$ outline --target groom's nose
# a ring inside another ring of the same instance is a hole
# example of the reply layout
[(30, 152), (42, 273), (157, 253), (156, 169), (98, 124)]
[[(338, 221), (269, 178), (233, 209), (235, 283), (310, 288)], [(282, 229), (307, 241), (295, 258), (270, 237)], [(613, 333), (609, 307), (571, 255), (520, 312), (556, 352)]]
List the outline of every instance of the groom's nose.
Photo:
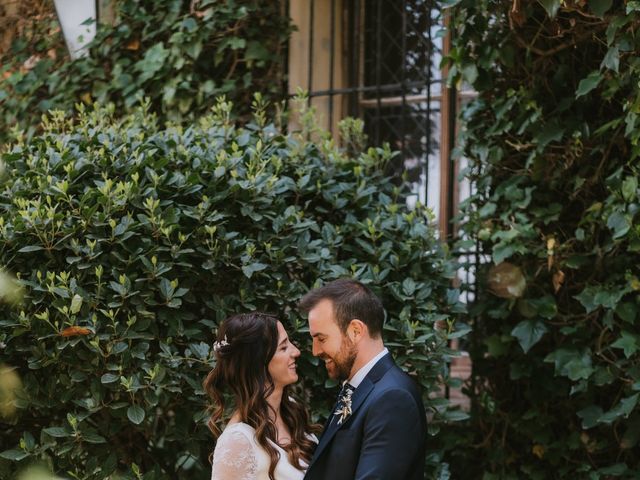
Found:
[(317, 343), (318, 342), (314, 339), (312, 343), (312, 354), (317, 357), (318, 356), (322, 353), (320, 348), (318, 347)]

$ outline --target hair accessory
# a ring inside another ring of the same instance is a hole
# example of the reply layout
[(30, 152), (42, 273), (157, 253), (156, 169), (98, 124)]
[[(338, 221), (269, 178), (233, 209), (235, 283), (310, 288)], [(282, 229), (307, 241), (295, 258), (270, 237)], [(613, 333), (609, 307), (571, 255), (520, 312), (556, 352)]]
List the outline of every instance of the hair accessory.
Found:
[(227, 340), (227, 336), (225, 335), (223, 339), (220, 341), (215, 341), (213, 344), (213, 351), (217, 353), (222, 348), (229, 345), (229, 343)]

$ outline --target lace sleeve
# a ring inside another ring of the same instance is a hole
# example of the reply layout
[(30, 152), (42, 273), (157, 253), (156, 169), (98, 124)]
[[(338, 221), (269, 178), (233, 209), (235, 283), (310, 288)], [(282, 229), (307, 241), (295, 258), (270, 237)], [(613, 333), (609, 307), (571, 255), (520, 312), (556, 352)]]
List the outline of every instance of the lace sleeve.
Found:
[(240, 431), (232, 431), (220, 436), (214, 452), (212, 466), (212, 480), (255, 480), (256, 476), (257, 462), (254, 450), (249, 440)]

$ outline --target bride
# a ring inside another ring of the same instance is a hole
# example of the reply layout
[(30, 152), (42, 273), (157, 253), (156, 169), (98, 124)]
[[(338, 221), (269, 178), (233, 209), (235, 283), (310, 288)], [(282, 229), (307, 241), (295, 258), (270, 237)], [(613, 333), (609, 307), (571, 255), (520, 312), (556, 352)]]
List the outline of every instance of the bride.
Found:
[[(317, 441), (313, 433), (319, 432), (319, 427), (310, 423), (308, 414), (303, 406), (293, 400), (288, 392), (288, 386), (297, 381), (296, 360), (301, 353), (289, 340), (283, 325), (274, 316), (256, 312), (229, 317), (222, 323), (214, 347), (217, 360), (215, 368), (209, 373), (203, 385), (214, 404), (213, 413), (208, 425), (217, 440), (212, 462), (212, 480), (301, 480), (312, 457)], [(223, 392), (227, 389), (235, 396), (234, 411), (222, 433), (219, 427), (225, 408)]]

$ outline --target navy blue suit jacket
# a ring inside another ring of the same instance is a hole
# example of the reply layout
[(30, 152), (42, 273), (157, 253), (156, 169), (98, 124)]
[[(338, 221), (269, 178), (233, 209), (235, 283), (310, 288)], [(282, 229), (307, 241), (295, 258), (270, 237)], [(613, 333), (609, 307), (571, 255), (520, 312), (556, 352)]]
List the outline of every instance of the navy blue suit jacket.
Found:
[(403, 479), (423, 480), (424, 474), (426, 427), (426, 415), (419, 391), (412, 379), (396, 366), (389, 353), (378, 361), (352, 395), (352, 414), (339, 426), (336, 421), (329, 422), (325, 428), (305, 476), (305, 480), (374, 480), (399, 480)]

